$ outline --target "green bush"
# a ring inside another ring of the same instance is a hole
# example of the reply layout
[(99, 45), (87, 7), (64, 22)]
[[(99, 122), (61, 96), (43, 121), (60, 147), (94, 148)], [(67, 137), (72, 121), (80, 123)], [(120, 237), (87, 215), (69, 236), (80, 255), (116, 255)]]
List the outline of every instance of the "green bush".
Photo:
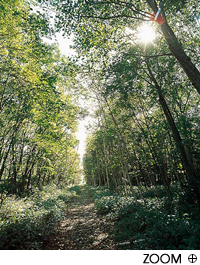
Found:
[(29, 197), (20, 198), (15, 196), (8, 196), (4, 201), (0, 210), (0, 249), (41, 249), (43, 245), (48, 239), (50, 235), (54, 232), (56, 224), (62, 219), (66, 212), (67, 205), (71, 198), (75, 196), (76, 192), (73, 190), (69, 190), (59, 189), (54, 186), (45, 186), (42, 190), (36, 189), (34, 191)]
[[(111, 195), (103, 196), (104, 192), (101, 190), (98, 197), (95, 201), (95, 205), (98, 213), (105, 214), (110, 218), (115, 220), (116, 224), (115, 235), (116, 240), (120, 242), (126, 241), (130, 242), (129, 248), (134, 249), (200, 249), (200, 213), (198, 205), (193, 204), (183, 203), (184, 194), (178, 185), (172, 185), (171, 189), (172, 195), (172, 201), (169, 200), (162, 186), (158, 187), (154, 192), (151, 188), (143, 188), (143, 196), (146, 200), (138, 199), (136, 203), (134, 196), (127, 196)], [(139, 193), (138, 188), (134, 188), (135, 197), (139, 198)]]
[(76, 185), (71, 187), (70, 186), (69, 191), (73, 191), (78, 195), (80, 195), (81, 191), (81, 189), (79, 185)]

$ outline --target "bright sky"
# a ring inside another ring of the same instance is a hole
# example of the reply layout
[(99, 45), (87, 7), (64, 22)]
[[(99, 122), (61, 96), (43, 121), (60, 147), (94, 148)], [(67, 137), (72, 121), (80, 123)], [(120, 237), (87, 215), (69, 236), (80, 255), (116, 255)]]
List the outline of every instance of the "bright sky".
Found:
[(76, 134), (76, 136), (79, 141), (78, 153), (80, 154), (81, 159), (81, 161), (85, 152), (85, 142), (87, 135), (86, 131), (86, 127), (84, 126), (86, 126), (88, 122), (88, 118), (84, 118), (86, 119), (80, 121), (79, 123), (78, 130)]
[[(51, 40), (47, 39), (43, 39), (46, 41), (51, 44), (52, 43), (58, 42), (61, 53), (67, 56), (70, 56), (75, 55), (75, 51), (71, 48), (70, 47), (73, 43), (73, 36), (67, 38), (62, 36), (62, 33), (56, 33), (56, 38)], [(85, 127), (88, 123), (90, 119), (91, 118), (87, 117), (79, 122), (78, 131), (76, 134), (76, 136), (79, 141), (78, 153), (80, 154), (81, 160), (82, 160), (85, 150), (85, 142), (87, 134), (86, 131), (87, 130)], [(146, 25), (142, 25), (139, 31), (139, 39), (146, 44), (146, 43), (151, 42), (155, 39), (155, 32), (153, 28)], [(82, 102), (80, 102), (80, 104), (85, 104)]]
[[(79, 141), (78, 152), (80, 155), (81, 161), (82, 161), (84, 153), (85, 153), (85, 142), (87, 135), (85, 126), (86, 126), (88, 122), (88, 118), (85, 118), (79, 122), (78, 130), (76, 134), (76, 136)], [(73, 44), (73, 36), (72, 36), (69, 38), (64, 38), (62, 35), (62, 33), (57, 33), (56, 38), (58, 42), (61, 53), (67, 56), (70, 56), (75, 55), (75, 51), (69, 47)]]
[(146, 45), (147, 43), (152, 42), (154, 41), (156, 37), (156, 33), (154, 28), (153, 27), (148, 25), (149, 24), (144, 24), (139, 28), (138, 39)]
[[(85, 150), (86, 131), (85, 125), (87, 124), (87, 117), (79, 122), (78, 131), (76, 134), (76, 136), (79, 141), (78, 153), (80, 154), (81, 160), (82, 160)], [(73, 44), (73, 37), (69, 38), (64, 38), (61, 33), (57, 33), (56, 40), (57, 38), (60, 49), (61, 53), (62, 53), (67, 56), (71, 56), (75, 54), (75, 51), (69, 47)]]
[(56, 33), (56, 37), (51, 40), (46, 38), (44, 38), (44, 42), (45, 41), (50, 44), (57, 42), (59, 45), (59, 46), (61, 53), (67, 55), (65, 56), (70, 56), (75, 54), (75, 51), (74, 50), (70, 48), (70, 45), (74, 44), (73, 43), (73, 36), (66, 38), (68, 37), (64, 37), (63, 38), (62, 33)]
[[(87, 125), (90, 119), (91, 118), (87, 117), (79, 122), (78, 131), (76, 134), (76, 136), (79, 141), (78, 153), (80, 154), (81, 160), (82, 160), (85, 150), (85, 142), (87, 135), (86, 130), (87, 130), (85, 126)], [(73, 44), (73, 36), (72, 36), (68, 38), (64, 38), (62, 35), (62, 33), (57, 33), (56, 35), (56, 39), (58, 43), (62, 54), (64, 54), (67, 56), (71, 56), (75, 54), (75, 51), (69, 47)], [(142, 25), (139, 31), (139, 39), (146, 44), (146, 43), (151, 42), (155, 39), (155, 32), (153, 28), (148, 26), (149, 25)], [(55, 41), (55, 40), (50, 41), (50, 43), (56, 42)], [(80, 104), (85, 104), (82, 102), (80, 102)]]
[[(57, 33), (56, 36), (56, 38), (51, 40), (44, 38), (44, 42), (45, 41), (50, 44), (57, 42), (59, 45), (59, 46), (61, 53), (67, 56), (70, 56), (75, 55), (75, 51), (69, 47), (73, 44), (73, 36), (66, 38), (65, 39), (62, 35), (62, 33)], [(76, 134), (76, 136), (79, 141), (78, 153), (80, 154), (81, 160), (82, 160), (84, 152), (85, 152), (85, 145), (86, 135), (86, 131), (85, 124), (86, 126), (88, 122), (88, 118), (85, 118), (79, 122), (78, 131)], [(80, 104), (82, 104), (81, 102)]]

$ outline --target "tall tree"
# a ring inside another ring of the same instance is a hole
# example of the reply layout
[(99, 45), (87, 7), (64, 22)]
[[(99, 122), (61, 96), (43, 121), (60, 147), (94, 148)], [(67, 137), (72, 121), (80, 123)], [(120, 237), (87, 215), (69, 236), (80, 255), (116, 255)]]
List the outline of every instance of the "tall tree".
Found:
[[(10, 192), (17, 193), (22, 193), (27, 189), (35, 185), (42, 185), (53, 180), (57, 183), (61, 182), (66, 183), (73, 181), (80, 175), (79, 162), (78, 156), (75, 150), (77, 143), (75, 139), (75, 133), (77, 126), (77, 120), (79, 113), (79, 108), (75, 104), (71, 91), (74, 86), (76, 69), (73, 62), (69, 59), (61, 55), (56, 45), (49, 46), (42, 41), (42, 37), (52, 32), (43, 14), (33, 12), (28, 4), (21, 0), (19, 1), (13, 1), (3, 2), (1, 6), (2, 11), (0, 17), (0, 35), (1, 39), (0, 46), (1, 53), (0, 68), (1, 83), (0, 88), (0, 175), (1, 184)], [(72, 170), (63, 170), (66, 164), (70, 164)]]
[[(197, 1), (160, 1), (160, 6), (158, 1), (147, 0), (146, 3), (143, 1), (131, 1), (127, 0), (119, 1), (112, 0), (104, 1), (90, 1), (60, 1), (59, 4), (52, 0), (53, 6), (56, 6), (57, 14), (57, 27), (64, 30), (69, 34), (73, 32), (75, 37), (75, 46), (85, 50), (96, 48), (105, 52), (115, 47), (117, 42), (121, 42), (119, 35), (128, 28), (136, 30), (136, 29), (141, 21), (155, 21), (150, 23), (155, 23), (159, 26), (163, 36), (166, 41), (169, 49), (175, 57), (185, 72), (195, 89), (200, 93), (200, 72), (193, 62), (189, 53), (184, 50), (182, 43), (187, 40), (178, 39), (172, 28), (175, 24), (175, 29), (183, 33), (183, 29), (179, 20), (184, 20), (184, 26), (189, 32), (191, 27), (193, 27), (199, 12), (199, 6)], [(157, 13), (161, 7), (161, 11), (158, 15)], [(190, 13), (186, 11), (190, 9)], [(158, 18), (155, 20), (155, 16)], [(195, 34), (193, 36), (195, 39)]]

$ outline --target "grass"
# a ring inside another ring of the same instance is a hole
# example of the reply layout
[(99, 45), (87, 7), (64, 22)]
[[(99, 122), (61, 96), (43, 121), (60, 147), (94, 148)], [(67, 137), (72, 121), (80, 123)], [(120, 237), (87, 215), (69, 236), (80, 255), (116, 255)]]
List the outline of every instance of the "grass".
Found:
[[(172, 190), (172, 201), (170, 202), (165, 193), (164, 188), (160, 185), (155, 191), (151, 188), (143, 188), (143, 200), (140, 196), (140, 192), (137, 187), (134, 187), (134, 196), (130, 192), (128, 196), (111, 193), (108, 190), (96, 188), (96, 192), (94, 192), (95, 205), (98, 213), (107, 215), (107, 217), (115, 221), (116, 226), (115, 233), (115, 237), (118, 242), (130, 242), (128, 249), (185, 249), (187, 250), (200, 248), (200, 214), (199, 207), (195, 204), (188, 202), (186, 196), (179, 186), (174, 184), (171, 188)], [(138, 199), (136, 203), (135, 197)]]
[(35, 188), (31, 195), (22, 198), (12, 195), (5, 198), (0, 209), (0, 249), (41, 249), (44, 244), (48, 241), (49, 236), (55, 232), (55, 227), (66, 214), (68, 204), (73, 197), (76, 196), (78, 188), (75, 187), (67, 189), (59, 189), (54, 185), (47, 186), (42, 189)]
[[(86, 186), (87, 191), (94, 197), (96, 210), (99, 215), (107, 215), (107, 218), (115, 222), (115, 238), (119, 243), (124, 242), (129, 242), (128, 245), (119, 244), (120, 249), (177, 249), (195, 250), (200, 248), (200, 211), (197, 204), (192, 203), (190, 194), (185, 193), (177, 184), (171, 185), (172, 195), (172, 201), (169, 200), (162, 186), (155, 188), (149, 188), (142, 187), (143, 198), (141, 198), (141, 193), (137, 187), (134, 187), (134, 194), (130, 190), (128, 195), (122, 194), (117, 194), (105, 188)], [(67, 214), (67, 208), (72, 198), (81, 194), (82, 190), (80, 186), (76, 186), (65, 189), (59, 189), (54, 184), (41, 189), (35, 188), (33, 192), (27, 196), (19, 197), (12, 195), (5, 198), (0, 209), (0, 249), (42, 249), (45, 244), (54, 233), (57, 225)]]

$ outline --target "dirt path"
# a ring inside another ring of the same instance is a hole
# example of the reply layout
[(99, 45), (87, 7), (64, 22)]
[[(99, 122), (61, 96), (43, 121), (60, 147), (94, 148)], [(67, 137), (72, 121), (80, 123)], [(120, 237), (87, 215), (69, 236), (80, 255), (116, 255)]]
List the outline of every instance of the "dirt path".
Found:
[(59, 226), (57, 228), (56, 234), (52, 237), (48, 243), (44, 248), (45, 249), (53, 250), (57, 249), (66, 250), (98, 250), (102, 249), (107, 250), (116, 249), (116, 245), (113, 238), (112, 233), (113, 228), (115, 224), (110, 221), (104, 216), (97, 216), (92, 197), (88, 190), (83, 186), (81, 189), (81, 193), (71, 202), (66, 215), (66, 219), (60, 222)]

